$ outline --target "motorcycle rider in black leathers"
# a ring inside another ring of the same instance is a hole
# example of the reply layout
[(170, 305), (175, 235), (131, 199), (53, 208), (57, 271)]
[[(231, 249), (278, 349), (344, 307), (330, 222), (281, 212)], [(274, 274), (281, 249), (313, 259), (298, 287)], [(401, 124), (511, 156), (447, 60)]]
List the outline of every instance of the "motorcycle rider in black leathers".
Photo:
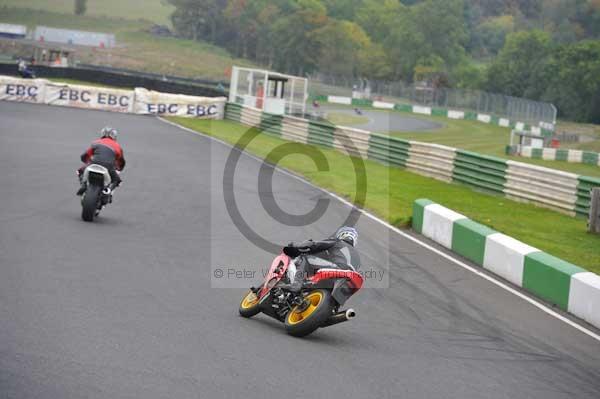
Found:
[(307, 276), (320, 268), (335, 268), (358, 271), (360, 267), (360, 258), (355, 248), (358, 238), (358, 233), (355, 228), (346, 226), (339, 228), (333, 236), (321, 241), (317, 241), (309, 240), (299, 244), (289, 243), (283, 250), (284, 253), (293, 259), (288, 268), (291, 284), (281, 284), (280, 287), (296, 293), (302, 289)]

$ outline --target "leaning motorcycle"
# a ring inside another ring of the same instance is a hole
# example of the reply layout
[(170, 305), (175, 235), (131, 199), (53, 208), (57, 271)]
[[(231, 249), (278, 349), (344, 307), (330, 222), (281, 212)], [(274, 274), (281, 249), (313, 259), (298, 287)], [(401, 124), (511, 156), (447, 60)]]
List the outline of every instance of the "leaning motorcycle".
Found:
[(344, 303), (363, 286), (363, 278), (361, 274), (353, 270), (347, 270), (339, 268), (332, 264), (326, 267), (317, 268), (303, 281), (302, 290), (298, 293), (294, 293), (279, 286), (290, 283), (290, 276), (288, 272), (291, 258), (283, 253), (274, 259), (262, 286), (250, 289), (244, 296), (239, 306), (239, 312), (241, 316), (248, 318), (261, 312), (283, 323), (288, 334), (298, 337), (302, 337), (310, 334), (319, 328), (330, 326), (347, 321), (356, 316), (354, 309), (340, 310)]
[(108, 169), (103, 166), (96, 164), (91, 164), (85, 168), (81, 180), (85, 185), (85, 192), (81, 195), (82, 217), (83, 221), (91, 222), (97, 217), (104, 206), (112, 202), (111, 178)]

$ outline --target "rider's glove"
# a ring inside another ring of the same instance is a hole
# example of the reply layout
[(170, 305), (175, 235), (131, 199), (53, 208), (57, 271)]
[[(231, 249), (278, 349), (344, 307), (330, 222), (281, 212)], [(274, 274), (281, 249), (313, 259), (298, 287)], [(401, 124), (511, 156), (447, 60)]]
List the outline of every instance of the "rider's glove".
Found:
[(296, 248), (293, 242), (292, 242), (283, 248), (283, 250), (284, 254), (292, 258), (293, 258), (297, 257), (300, 253), (298, 249), (299, 248)]

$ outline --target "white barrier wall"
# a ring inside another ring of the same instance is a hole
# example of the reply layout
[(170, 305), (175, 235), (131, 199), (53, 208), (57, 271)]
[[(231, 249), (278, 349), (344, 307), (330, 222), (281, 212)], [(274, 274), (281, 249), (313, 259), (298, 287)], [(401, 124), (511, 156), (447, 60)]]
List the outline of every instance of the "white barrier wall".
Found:
[(499, 126), (504, 127), (510, 127), (510, 120), (509, 120), (505, 118), (500, 118), (499, 121)]
[(482, 114), (478, 114), (477, 116), (477, 120), (484, 123), (488, 123), (488, 125), (491, 121), (491, 115)]
[(458, 220), (467, 219), (466, 216), (453, 211), (438, 204), (431, 204), (425, 208), (423, 216), (423, 225), (422, 234), (427, 237), (439, 243), (448, 249), (452, 249), (452, 239), (454, 222)]
[(101, 110), (126, 113), (131, 113), (133, 109), (134, 99), (134, 91), (88, 86), (64, 84), (47, 82), (45, 92), (45, 103), (51, 105)]
[(328, 96), (328, 102), (332, 103), (349, 105), (352, 103), (352, 99), (348, 97), (332, 96)]
[(42, 79), (27, 80), (4, 76), (0, 76), (0, 100), (33, 103), (44, 103), (44, 93), (46, 81)]
[(138, 114), (151, 114), (169, 116), (177, 116), (197, 118), (202, 118), (223, 119), (224, 115), (225, 97), (212, 98), (210, 97), (201, 97), (163, 93), (154, 91), (150, 91), (142, 88), (135, 88), (135, 107), (134, 112)]
[(415, 106), (412, 107), (413, 114), (414, 113), (418, 114), (431, 115), (432, 111), (430, 107), (420, 106), (415, 105)]
[(53, 82), (43, 79), (23, 79), (5, 76), (0, 76), (0, 100), (35, 103), (116, 112), (129, 113), (209, 119), (223, 119), (226, 97), (200, 97), (157, 92), (139, 88), (128, 90)]
[(390, 103), (378, 101), (374, 101), (372, 105), (373, 105), (374, 108), (387, 109), (394, 109), (395, 105), (394, 103)]
[(23, 25), (10, 24), (4, 23), (0, 23), (0, 33), (3, 37), (16, 38), (24, 38), (27, 34), (27, 26)]
[(448, 118), (455, 119), (464, 119), (465, 117), (465, 113), (462, 111), (448, 110)]
[(574, 274), (571, 279), (571, 284), (569, 298), (569, 304), (568, 311), (573, 314), (600, 328), (600, 276), (593, 273), (582, 273)]

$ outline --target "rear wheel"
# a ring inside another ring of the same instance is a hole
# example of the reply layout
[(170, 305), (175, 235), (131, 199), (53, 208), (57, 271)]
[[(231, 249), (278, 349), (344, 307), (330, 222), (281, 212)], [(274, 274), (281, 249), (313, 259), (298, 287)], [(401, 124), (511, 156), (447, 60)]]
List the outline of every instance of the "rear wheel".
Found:
[(98, 200), (100, 192), (100, 187), (93, 185), (88, 185), (88, 186), (82, 198), (82, 219), (88, 222), (92, 222), (95, 216), (97, 216), (97, 208)]
[(251, 290), (249, 290), (244, 296), (239, 306), (239, 314), (243, 317), (248, 318), (260, 313), (259, 300), (258, 296)]
[(319, 289), (312, 291), (305, 295), (304, 299), (307, 304), (294, 306), (285, 319), (285, 327), (288, 334), (298, 337), (302, 337), (310, 334), (320, 327), (331, 315), (333, 310), (333, 300), (328, 290)]

